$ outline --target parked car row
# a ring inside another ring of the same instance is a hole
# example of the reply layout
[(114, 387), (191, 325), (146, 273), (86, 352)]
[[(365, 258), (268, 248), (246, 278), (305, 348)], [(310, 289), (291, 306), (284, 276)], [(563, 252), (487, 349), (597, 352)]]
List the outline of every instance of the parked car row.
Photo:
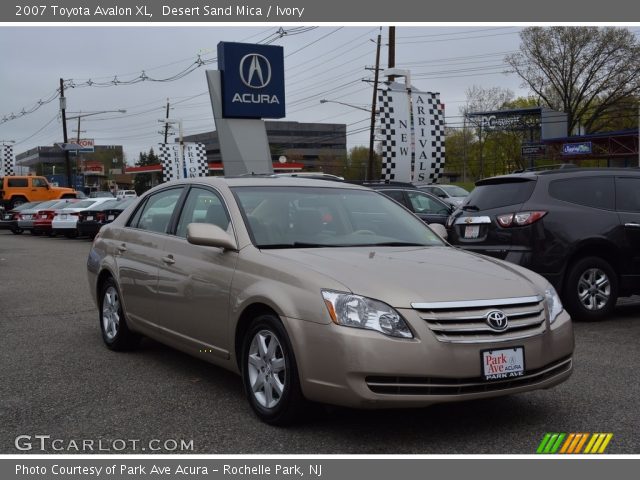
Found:
[(0, 222), (0, 229), (6, 229), (15, 234), (21, 234), (26, 231), (34, 235), (46, 235), (50, 236), (61, 235), (71, 238), (82, 236), (93, 238), (102, 226), (111, 222), (135, 199), (125, 198), (117, 199), (112, 196), (84, 199), (74, 199), (52, 200), (41, 202), (33, 202), (22, 204), (2, 214)]

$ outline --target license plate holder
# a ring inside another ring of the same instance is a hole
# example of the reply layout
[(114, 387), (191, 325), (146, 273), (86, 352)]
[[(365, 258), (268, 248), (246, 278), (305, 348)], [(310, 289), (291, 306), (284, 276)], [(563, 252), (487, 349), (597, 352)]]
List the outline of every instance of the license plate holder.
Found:
[(506, 348), (481, 350), (481, 364), (482, 374), (485, 381), (490, 381), (510, 379), (524, 376), (525, 372), (525, 359), (523, 346)]

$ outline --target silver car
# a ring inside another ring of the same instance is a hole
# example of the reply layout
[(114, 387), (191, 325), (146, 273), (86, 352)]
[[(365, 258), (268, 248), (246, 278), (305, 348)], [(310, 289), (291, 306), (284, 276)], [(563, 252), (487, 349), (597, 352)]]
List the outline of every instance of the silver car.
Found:
[(262, 420), (276, 425), (291, 422), (303, 411), (305, 400), (362, 408), (427, 406), (435, 403), (492, 397), (551, 387), (570, 377), (574, 342), (571, 321), (552, 286), (543, 277), (512, 264), (455, 249), (405, 208), (381, 194), (360, 186), (306, 179), (275, 177), (226, 179), (210, 177), (166, 183), (147, 192), (113, 222), (100, 230), (88, 257), (89, 287), (99, 311), (99, 323), (105, 344), (114, 351), (134, 348), (143, 334), (241, 375), (251, 408)]

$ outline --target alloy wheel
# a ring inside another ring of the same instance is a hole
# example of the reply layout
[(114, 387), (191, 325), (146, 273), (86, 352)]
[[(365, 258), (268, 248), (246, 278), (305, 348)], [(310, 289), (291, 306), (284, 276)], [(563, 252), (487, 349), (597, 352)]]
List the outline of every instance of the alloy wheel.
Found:
[(120, 309), (119, 296), (117, 291), (114, 286), (109, 286), (104, 293), (102, 308), (102, 320), (104, 333), (107, 340), (112, 341), (118, 333), (120, 325)]
[(606, 306), (611, 297), (611, 286), (610, 279), (604, 271), (598, 268), (589, 268), (582, 273), (578, 282), (578, 297), (580, 302), (584, 308), (590, 311), (595, 311), (600, 310)]
[(270, 409), (276, 407), (282, 398), (286, 385), (286, 365), (283, 348), (276, 335), (268, 330), (261, 330), (256, 333), (251, 342), (248, 353), (248, 370), (249, 382), (252, 394), (260, 406)]

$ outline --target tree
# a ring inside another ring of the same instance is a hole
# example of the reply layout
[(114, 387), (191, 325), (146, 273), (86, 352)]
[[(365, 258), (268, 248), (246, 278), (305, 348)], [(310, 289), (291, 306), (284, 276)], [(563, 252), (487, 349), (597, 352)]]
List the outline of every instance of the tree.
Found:
[(583, 125), (588, 133), (595, 131), (603, 117), (611, 117), (619, 106), (640, 94), (640, 44), (632, 32), (627, 29), (612, 27), (601, 28), (593, 27), (528, 27), (520, 32), (521, 42), (519, 51), (504, 58), (514, 72), (522, 78), (524, 86), (530, 88), (542, 101), (549, 108), (565, 112), (568, 117), (568, 131), (573, 132), (578, 125)]
[[(151, 182), (152, 178), (150, 173), (137, 173), (134, 178), (134, 188), (139, 196), (140, 195), (151, 188)], [(159, 159), (155, 154), (153, 148), (151, 148), (148, 153), (144, 152), (139, 152), (139, 158), (134, 165), (138, 166), (143, 166), (156, 165), (159, 163)]]

